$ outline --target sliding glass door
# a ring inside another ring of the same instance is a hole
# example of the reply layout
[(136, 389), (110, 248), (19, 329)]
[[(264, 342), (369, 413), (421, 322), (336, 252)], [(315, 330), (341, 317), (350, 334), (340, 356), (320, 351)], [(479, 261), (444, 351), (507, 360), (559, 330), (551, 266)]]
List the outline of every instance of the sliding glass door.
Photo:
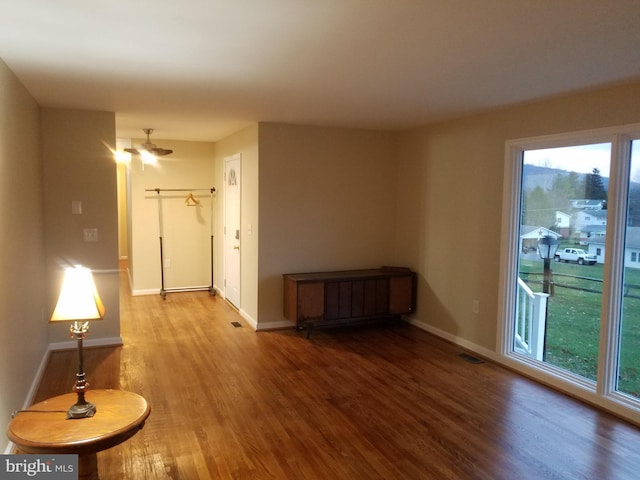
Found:
[(631, 144), (629, 179), (627, 199), (627, 218), (624, 238), (623, 279), (621, 292), (622, 314), (619, 332), (619, 347), (616, 389), (620, 392), (640, 399), (640, 140), (634, 140)]
[[(604, 257), (597, 246), (605, 237), (607, 209), (607, 190), (605, 184), (609, 177), (611, 148), (609, 143), (529, 150), (523, 151), (521, 205), (519, 225), (521, 246), (519, 256), (518, 280), (521, 290), (520, 295), (546, 293), (546, 309), (539, 309), (537, 316), (531, 319), (532, 328), (541, 331), (542, 355), (538, 353), (540, 349), (520, 348), (523, 353), (593, 381), (597, 378)], [(538, 245), (548, 239), (552, 240), (556, 251), (541, 250)], [(514, 348), (520, 346), (520, 335), (514, 335)], [(525, 318), (515, 317), (518, 327)]]
[(640, 412), (640, 139), (640, 126), (508, 142), (505, 169), (505, 213), (503, 233), (503, 322), (501, 334), (502, 354), (514, 365), (552, 379), (552, 383), (569, 385), (572, 393), (584, 392), (587, 398)]

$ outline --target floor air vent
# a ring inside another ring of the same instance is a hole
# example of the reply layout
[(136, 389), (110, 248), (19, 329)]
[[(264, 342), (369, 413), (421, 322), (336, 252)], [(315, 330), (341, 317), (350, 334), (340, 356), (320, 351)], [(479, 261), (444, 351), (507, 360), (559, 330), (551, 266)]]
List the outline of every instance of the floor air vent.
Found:
[(471, 363), (475, 364), (484, 363), (484, 361), (478, 358), (466, 353), (463, 353), (459, 354), (459, 357), (468, 362)]
[(241, 323), (237, 322), (238, 321), (233, 321), (232, 323), (231, 321), (231, 326), (232, 324), (235, 328), (242, 327)]

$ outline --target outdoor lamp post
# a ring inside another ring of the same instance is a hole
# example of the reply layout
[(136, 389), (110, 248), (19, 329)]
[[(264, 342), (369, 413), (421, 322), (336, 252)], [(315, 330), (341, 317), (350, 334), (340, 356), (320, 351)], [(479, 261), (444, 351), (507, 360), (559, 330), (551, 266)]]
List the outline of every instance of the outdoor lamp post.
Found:
[[(542, 236), (538, 241), (538, 252), (544, 263), (543, 268), (544, 275), (543, 280), (543, 293), (551, 295), (553, 291), (552, 271), (550, 265), (551, 259), (554, 258), (558, 247), (558, 239), (550, 235)], [(544, 316), (545, 320), (543, 343), (543, 356), (542, 360), (546, 362), (546, 347), (547, 329), (548, 311), (549, 303), (547, 302)]]
[(552, 273), (550, 265), (551, 259), (554, 258), (558, 247), (558, 240), (554, 237), (550, 235), (542, 236), (538, 241), (538, 252), (544, 263), (543, 266), (544, 275), (543, 282), (543, 293), (552, 294)]

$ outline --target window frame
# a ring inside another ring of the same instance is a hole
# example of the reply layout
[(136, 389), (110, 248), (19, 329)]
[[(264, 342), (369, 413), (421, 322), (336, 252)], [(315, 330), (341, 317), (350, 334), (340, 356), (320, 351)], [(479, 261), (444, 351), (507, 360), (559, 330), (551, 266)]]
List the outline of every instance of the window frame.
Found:
[[(555, 388), (611, 411), (636, 423), (640, 423), (640, 400), (616, 391), (617, 366), (620, 343), (617, 335), (620, 330), (622, 310), (622, 287), (625, 262), (625, 230), (627, 214), (631, 142), (640, 138), (640, 123), (606, 128), (509, 140), (505, 144), (505, 159), (504, 164), (499, 292), (498, 308), (497, 353), (501, 361), (511, 368)], [(523, 157), (525, 151), (530, 150), (592, 144), (611, 143), (610, 173), (607, 206), (607, 234), (606, 239), (597, 381), (594, 382), (554, 366), (515, 352), (513, 347), (516, 288), (519, 258), (518, 253), (522, 192)]]

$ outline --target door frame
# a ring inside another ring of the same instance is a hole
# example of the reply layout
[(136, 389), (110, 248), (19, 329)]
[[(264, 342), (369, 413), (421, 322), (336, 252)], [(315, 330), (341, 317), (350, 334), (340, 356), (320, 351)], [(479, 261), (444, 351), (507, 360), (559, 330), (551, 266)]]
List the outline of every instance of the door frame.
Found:
[[(242, 256), (241, 243), (241, 196), (242, 183), (241, 154), (239, 153), (225, 157), (223, 170), (224, 190), (223, 241), (223, 263), (224, 295), (227, 301), (240, 310), (241, 306), (241, 260)], [(232, 162), (237, 162), (237, 172), (236, 179), (238, 187), (236, 195), (231, 195), (227, 180), (228, 165)], [(237, 295), (229, 295), (229, 291), (227, 285), (228, 274), (231, 268), (236, 268), (238, 281), (237, 288)], [(233, 236), (230, 228), (227, 227), (231, 224), (237, 226), (237, 241)], [(231, 212), (237, 212), (237, 217), (234, 222), (229, 219)], [(231, 202), (238, 202), (234, 209), (230, 209)], [(237, 255), (232, 254), (237, 248)], [(232, 260), (237, 265), (230, 265)]]

